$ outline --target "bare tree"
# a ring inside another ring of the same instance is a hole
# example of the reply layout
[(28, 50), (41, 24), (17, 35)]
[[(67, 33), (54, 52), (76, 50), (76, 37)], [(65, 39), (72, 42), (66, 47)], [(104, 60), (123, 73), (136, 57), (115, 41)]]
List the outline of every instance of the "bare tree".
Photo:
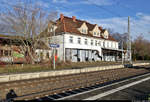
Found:
[[(13, 5), (11, 5), (11, 10), (10, 10), (6, 12), (1, 14), (1, 18), (4, 24), (8, 25), (11, 29), (11, 31), (6, 32), (12, 34), (17, 35), (17, 39), (16, 37), (15, 40), (18, 40), (22, 42), (22, 46), (20, 46), (24, 54), (27, 54), (29, 58), (31, 63), (34, 64), (36, 60), (35, 51), (37, 45), (40, 44), (39, 41), (43, 41), (43, 43), (47, 43), (45, 41), (41, 40), (40, 36), (38, 36), (40, 33), (45, 31), (49, 24), (50, 20), (54, 20), (56, 18), (57, 14), (58, 13), (54, 11), (49, 13), (50, 12), (47, 12), (37, 5), (35, 4), (24, 3)], [(47, 36), (42, 36), (45, 37)], [(11, 33), (12, 32), (14, 33)]]
[(112, 28), (106, 28), (110, 34), (113, 34), (114, 33), (114, 29)]
[(123, 49), (127, 49), (127, 33), (121, 34), (117, 32), (112, 34), (113, 38), (115, 38), (119, 43), (119, 48), (122, 48), (122, 42), (123, 44)]
[(142, 60), (140, 59), (144, 60), (147, 59), (145, 60), (150, 59), (150, 49), (149, 45), (150, 47), (150, 42), (148, 40), (144, 39), (142, 35), (141, 35), (137, 37), (134, 41), (132, 45), (132, 49), (134, 50), (134, 54), (132, 55), (136, 58), (134, 59), (139, 59)]

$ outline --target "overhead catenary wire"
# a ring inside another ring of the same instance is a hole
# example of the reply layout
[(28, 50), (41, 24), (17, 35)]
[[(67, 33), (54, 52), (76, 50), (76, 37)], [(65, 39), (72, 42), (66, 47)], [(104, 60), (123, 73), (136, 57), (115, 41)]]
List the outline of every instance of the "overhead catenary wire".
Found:
[[(123, 17), (125, 17), (116, 12), (114, 12), (108, 8), (106, 8), (104, 7), (91, 2), (91, 4), (98, 8), (102, 9), (103, 10), (104, 10), (110, 14), (115, 15), (113, 16)], [(114, 0), (114, 3), (115, 1), (117, 5), (121, 5), (121, 7), (124, 7), (130, 10), (127, 10), (130, 12), (134, 12), (136, 10), (131, 9), (131, 8), (126, 6), (122, 4), (118, 1)], [(146, 29), (138, 23), (137, 23), (133, 21), (130, 23), (132, 24), (140, 28)], [(14, 4), (2, 1), (0, 1), (2, 4), (6, 4), (12, 6), (14, 6)], [(61, 7), (64, 8), (69, 9), (69, 8), (62, 5)], [(136, 33), (138, 32), (133, 29)], [(87, 0), (85, 0), (89, 2), (91, 1)], [(110, 25), (108, 26), (113, 26), (111, 25)], [(137, 33), (142, 33), (140, 32), (139, 32)], [(131, 29), (132, 29), (132, 28), (131, 27)]]
[[(91, 2), (91, 4), (98, 8), (102, 9), (111, 14), (118, 17), (125, 17), (116, 12), (114, 12), (111, 10), (102, 6), (95, 4)], [(146, 29), (142, 26), (138, 24), (140, 23), (136, 23), (132, 21), (131, 24), (132, 24), (139, 27), (140, 28)], [(134, 29), (133, 29), (135, 33), (141, 33), (143, 32), (138, 32)], [(91, 1), (87, 0), (85, 0), (89, 2)], [(133, 10), (129, 10), (132, 11), (133, 13)], [(119, 4), (118, 1), (117, 3)]]

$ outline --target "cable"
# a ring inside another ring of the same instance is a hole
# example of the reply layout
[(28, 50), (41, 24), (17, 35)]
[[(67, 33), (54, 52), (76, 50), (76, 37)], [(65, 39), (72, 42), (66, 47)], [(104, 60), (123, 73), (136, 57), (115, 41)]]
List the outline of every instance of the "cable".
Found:
[[(123, 17), (123, 16), (121, 16), (121, 15), (108, 9), (98, 5), (99, 5), (93, 4), (94, 6), (96, 6), (96, 7), (104, 10), (112, 14), (112, 15), (119, 16), (119, 17)], [(138, 24), (139, 23), (131, 22), (131, 24), (133, 24), (139, 27), (139, 28), (144, 28), (145, 29), (144, 27)], [(87, 1), (90, 2), (89, 0), (85, 0)], [(137, 31), (135, 31), (137, 33)], [(92, 3), (92, 2), (91, 2)], [(133, 11), (133, 10), (132, 11)]]
[[(122, 4), (118, 1), (117, 3), (117, 0), (115, 0), (117, 5), (123, 6), (128, 9), (129, 9), (130, 12), (136, 12), (136, 11), (123, 4)], [(142, 26), (138, 23), (134, 22), (133, 23), (132, 21), (133, 24), (141, 28), (145, 28)], [(137, 16), (134, 17), (139, 18)]]

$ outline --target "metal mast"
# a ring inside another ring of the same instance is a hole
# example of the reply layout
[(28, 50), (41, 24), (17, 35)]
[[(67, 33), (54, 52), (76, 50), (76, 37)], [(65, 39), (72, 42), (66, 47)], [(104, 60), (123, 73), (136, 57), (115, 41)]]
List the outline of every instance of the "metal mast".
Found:
[(132, 64), (132, 57), (131, 46), (131, 42), (130, 29), (130, 17), (128, 15), (128, 42), (127, 46), (128, 44), (127, 50), (130, 64)]

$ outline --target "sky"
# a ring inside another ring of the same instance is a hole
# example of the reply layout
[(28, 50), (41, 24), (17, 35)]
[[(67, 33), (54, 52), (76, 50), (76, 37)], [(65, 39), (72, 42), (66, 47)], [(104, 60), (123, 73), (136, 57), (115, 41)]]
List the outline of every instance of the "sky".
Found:
[[(104, 28), (109, 28), (113, 29), (113, 33), (114, 32), (124, 33), (127, 32), (128, 24), (128, 16), (130, 16), (130, 30), (132, 38), (133, 39), (134, 39), (138, 36), (143, 34), (144, 38), (150, 41), (150, 8), (149, 3), (150, 5), (150, 0), (30, 0), (31, 3), (36, 3), (44, 9), (48, 11), (48, 12), (53, 11), (57, 11), (58, 13), (58, 18), (61, 12), (63, 14), (66, 16), (73, 17), (71, 16), (76, 16), (77, 19), (85, 20), (93, 24), (98, 24), (98, 25), (103, 27)], [(10, 0), (0, 0), (0, 12), (4, 11), (5, 10), (4, 7), (7, 6), (8, 3), (15, 4), (16, 4), (19, 0), (12, 0), (14, 2), (10, 2)], [(21, 0), (20, 1), (28, 1), (26, 0)]]

